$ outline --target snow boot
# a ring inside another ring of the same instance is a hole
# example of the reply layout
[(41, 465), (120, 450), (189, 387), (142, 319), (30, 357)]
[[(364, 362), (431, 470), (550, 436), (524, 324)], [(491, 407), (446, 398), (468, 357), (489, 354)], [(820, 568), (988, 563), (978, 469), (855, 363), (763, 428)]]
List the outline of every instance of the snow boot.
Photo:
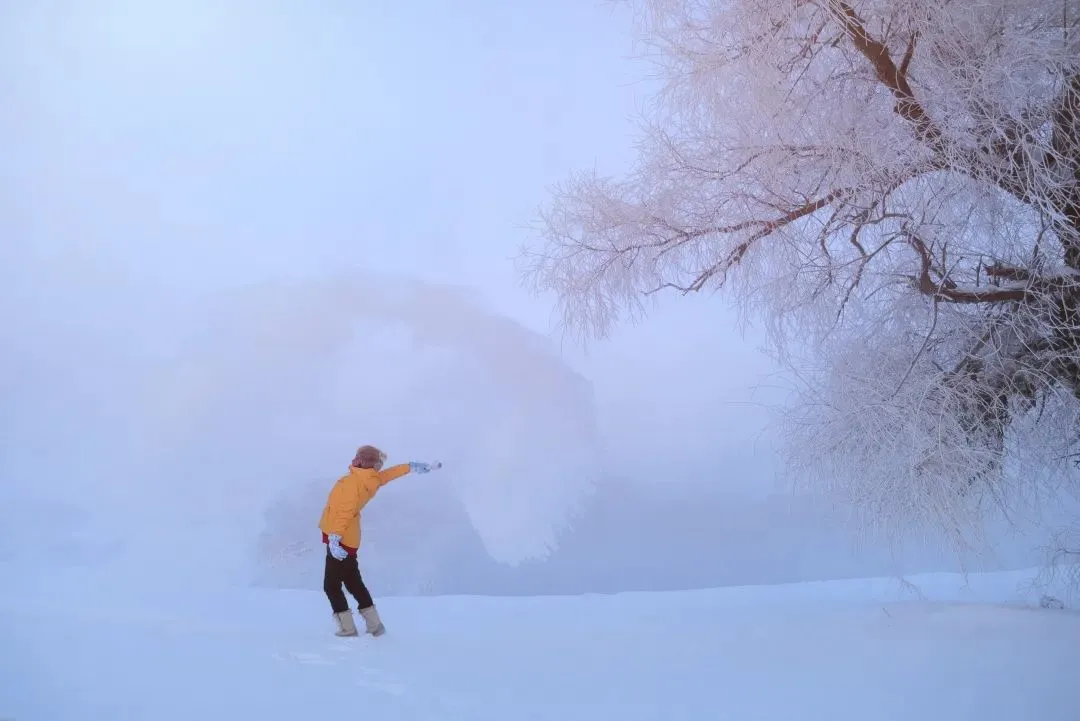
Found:
[(358, 610), (366, 624), (366, 632), (375, 637), (382, 636), (385, 632), (385, 628), (374, 606)]
[(358, 633), (351, 610), (333, 614), (338, 629), (335, 633), (336, 636), (345, 637), (357, 636)]

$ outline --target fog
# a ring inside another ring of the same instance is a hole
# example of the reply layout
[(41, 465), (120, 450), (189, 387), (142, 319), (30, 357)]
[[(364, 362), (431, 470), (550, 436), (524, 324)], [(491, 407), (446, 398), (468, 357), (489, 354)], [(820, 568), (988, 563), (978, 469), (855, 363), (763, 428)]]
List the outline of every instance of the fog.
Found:
[[(526, 294), (510, 261), (548, 187), (570, 170), (595, 164), (616, 172), (632, 157), (633, 115), (648, 91), (622, 9), (590, 2), (411, 4), (392, 9), (337, 3), (98, 1), (0, 4), (0, 244), (0, 315), (5, 327), (0, 414), (0, 560), (41, 562), (44, 547), (56, 546), (55, 562), (127, 569), (166, 565), (201, 580), (316, 587), (321, 572), (317, 520), (327, 490), (363, 442), (382, 446), (392, 462), (442, 459), (443, 471), (394, 482), (365, 511), (365, 564), (374, 588), (387, 593), (563, 593), (792, 580), (956, 567), (957, 561), (927, 540), (902, 553), (852, 540), (838, 510), (788, 492), (778, 476), (766, 405), (783, 397), (754, 328), (742, 333), (726, 303), (710, 297), (664, 299), (650, 319), (586, 350), (564, 344), (552, 324), (549, 299)], [(993, 568), (1029, 564), (1037, 537), (1002, 534), (995, 552), (967, 561)]]

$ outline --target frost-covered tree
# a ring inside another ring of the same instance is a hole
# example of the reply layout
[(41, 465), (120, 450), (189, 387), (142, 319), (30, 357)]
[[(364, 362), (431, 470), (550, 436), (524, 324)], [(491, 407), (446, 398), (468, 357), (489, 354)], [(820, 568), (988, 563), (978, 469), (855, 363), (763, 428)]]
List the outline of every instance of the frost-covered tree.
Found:
[(540, 215), (540, 242), (522, 252), (526, 278), (539, 292), (554, 291), (567, 328), (595, 338), (643, 310), (651, 294), (722, 289), (770, 330), (771, 347), (797, 380), (798, 399), (784, 416), (788, 457), (801, 477), (811, 477), (885, 527), (929, 522), (965, 538), (989, 500), (1008, 510), (1026, 493), (1071, 481), (1080, 414), (1080, 0), (641, 0), (632, 4), (663, 84), (648, 117), (635, 168), (621, 180), (583, 172), (558, 187)]

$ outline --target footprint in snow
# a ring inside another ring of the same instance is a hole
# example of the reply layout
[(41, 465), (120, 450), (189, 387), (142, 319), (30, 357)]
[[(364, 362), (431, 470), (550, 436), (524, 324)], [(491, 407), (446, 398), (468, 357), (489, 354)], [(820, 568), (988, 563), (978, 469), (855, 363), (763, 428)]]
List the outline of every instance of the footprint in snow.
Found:
[[(404, 696), (407, 690), (406, 685), (389, 677), (383, 672), (377, 669), (368, 667), (350, 668), (350, 677), (357, 686), (371, 689), (397, 696)], [(273, 659), (280, 662), (325, 666), (338, 665), (347, 661), (347, 657), (356, 650), (345, 644), (339, 644), (332, 648), (331, 652), (335, 659), (331, 659), (317, 653), (296, 651), (276, 652), (271, 655)]]
[(292, 662), (310, 665), (332, 665), (333, 662), (315, 653), (289, 651), (283, 653), (279, 652), (275, 652), (272, 656), (275, 660), (283, 662)]

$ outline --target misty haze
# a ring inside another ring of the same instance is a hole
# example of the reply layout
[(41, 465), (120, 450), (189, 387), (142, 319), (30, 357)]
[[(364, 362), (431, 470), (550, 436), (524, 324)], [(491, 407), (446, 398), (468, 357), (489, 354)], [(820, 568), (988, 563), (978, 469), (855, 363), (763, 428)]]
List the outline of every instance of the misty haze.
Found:
[(1080, 412), (1080, 1), (974, 0), (966, 11), (945, 0), (667, 0), (423, 3), (66, 0), (56, 3), (0, 3), (0, 312), (7, 338), (0, 360), (0, 720), (303, 718), (359, 713), (370, 719), (1017, 719), (1076, 721), (1080, 692), (1070, 675), (1080, 661), (1078, 479)]

